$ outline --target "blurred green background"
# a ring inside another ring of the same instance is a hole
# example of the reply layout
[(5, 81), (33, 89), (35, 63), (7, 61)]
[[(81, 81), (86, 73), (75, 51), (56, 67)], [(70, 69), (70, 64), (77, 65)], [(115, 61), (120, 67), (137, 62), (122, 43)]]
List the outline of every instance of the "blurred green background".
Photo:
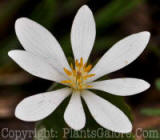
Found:
[[(67, 57), (69, 58), (73, 56), (72, 52), (70, 51), (71, 47), (70, 40), (70, 31), (73, 19), (77, 11), (83, 4), (87, 4), (93, 12), (95, 17), (97, 32), (94, 48), (90, 57), (90, 61), (95, 62), (117, 41), (130, 34), (146, 30), (151, 32), (151, 39), (147, 48), (141, 56), (137, 60), (127, 67), (110, 75), (110, 77), (135, 77), (143, 79), (151, 83), (151, 88), (147, 91), (138, 95), (126, 98), (127, 102), (131, 107), (134, 118), (134, 131), (139, 127), (146, 129), (156, 129), (160, 128), (160, 54), (160, 0), (84, 0), (13, 0), (0, 0), (0, 129), (7, 127), (11, 129), (34, 129), (34, 123), (25, 123), (14, 118), (14, 109), (17, 103), (22, 99), (27, 96), (46, 91), (52, 83), (48, 81), (37, 78), (30, 75), (17, 66), (8, 56), (8, 51), (15, 49), (22, 49), (22, 48), (16, 37), (14, 30), (14, 24), (16, 19), (20, 17), (27, 17), (32, 19), (43, 25), (45, 27), (50, 30), (60, 43)], [(140, 137), (136, 139), (142, 140), (144, 139)], [(8, 138), (7, 140), (12, 140), (12, 138)]]

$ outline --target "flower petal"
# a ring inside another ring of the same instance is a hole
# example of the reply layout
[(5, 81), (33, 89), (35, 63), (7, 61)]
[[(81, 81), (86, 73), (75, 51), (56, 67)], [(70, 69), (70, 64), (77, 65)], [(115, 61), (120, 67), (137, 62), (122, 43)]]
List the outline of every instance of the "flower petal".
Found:
[(43, 78), (49, 80), (59, 82), (65, 79), (65, 77), (56, 70), (49, 64), (43, 59), (41, 57), (37, 56), (25, 51), (17, 50), (13, 50), (15, 51), (10, 51), (8, 54), (18, 65), (31, 74), (35, 76)]
[(145, 31), (139, 33), (133, 34), (123, 39), (118, 42), (106, 53), (104, 55), (95, 66), (91, 71), (90, 73), (95, 73), (96, 75), (92, 78), (90, 78), (90, 81), (95, 80), (106, 74), (116, 71), (126, 66), (132, 62), (142, 53), (146, 46), (148, 42), (150, 37), (150, 33)]
[(45, 118), (51, 114), (65, 98), (71, 93), (71, 89), (67, 88), (64, 88), (59, 90), (43, 93), (36, 95), (31, 96), (26, 98), (19, 103), (16, 108), (15, 112), (15, 116), (20, 119), (24, 121), (37, 121)]
[(39, 24), (27, 18), (20, 18), (16, 21), (15, 26), (15, 30), (18, 38), (25, 50), (34, 54), (39, 55), (43, 57), (49, 61), (54, 67), (63, 72), (63, 68), (66, 67), (66, 68), (70, 68), (67, 61), (62, 49), (60, 45), (55, 38), (49, 31)]
[(71, 38), (72, 48), (74, 56), (74, 58), (79, 60), (82, 56), (85, 62), (87, 61), (93, 46), (95, 38), (96, 32), (96, 30), (94, 18), (92, 12), (88, 7), (88, 6), (85, 5), (81, 7), (77, 13), (73, 22), (73, 23), (71, 31)]
[(79, 130), (83, 128), (85, 125), (86, 120), (85, 115), (82, 104), (80, 94), (79, 92), (74, 92), (66, 109), (64, 114), (64, 118), (66, 122), (69, 126), (75, 130)]
[(88, 107), (91, 114), (96, 121), (98, 123), (105, 128), (115, 132), (123, 133), (127, 133), (131, 132), (132, 128), (132, 125), (130, 121), (126, 115), (119, 109), (115, 106), (106, 100), (96, 95), (91, 92), (86, 90), (81, 94), (85, 101)]
[(137, 94), (146, 90), (150, 87), (150, 84), (143, 80), (134, 78), (119, 78), (115, 79), (108, 80), (93, 82), (91, 85), (93, 86), (92, 89), (96, 89), (104, 91), (110, 93), (114, 95), (127, 96)]

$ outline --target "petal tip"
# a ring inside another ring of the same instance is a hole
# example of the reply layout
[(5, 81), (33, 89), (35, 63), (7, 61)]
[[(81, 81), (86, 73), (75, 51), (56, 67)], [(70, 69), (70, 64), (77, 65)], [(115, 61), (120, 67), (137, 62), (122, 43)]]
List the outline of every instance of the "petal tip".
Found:
[(86, 5), (81, 6), (80, 9), (89, 9), (88, 5), (84, 4)]
[(20, 17), (22, 18), (18, 18), (15, 22), (15, 30), (17, 34), (18, 30), (22, 28), (23, 26), (24, 28), (25, 23), (30, 22), (28, 21), (32, 21), (28, 18), (26, 17)]
[(16, 113), (14, 113), (16, 118), (20, 120), (25, 121), (25, 120), (22, 116), (20, 112), (20, 110), (19, 103), (16, 107), (15, 112)]
[(146, 85), (146, 90), (150, 88), (151, 87), (150, 83), (149, 83), (145, 81)]
[(23, 99), (16, 107), (14, 114), (16, 118), (22, 121), (28, 122), (32, 122), (39, 121), (45, 118), (46, 117), (37, 117), (39, 118), (35, 117), (35, 119), (33, 115), (32, 116), (28, 113), (33, 113), (31, 112), (27, 112), (29, 111), (25, 108), (24, 107), (25, 104), (28, 99), (30, 99), (30, 97), (26, 97), (28, 98)]
[(13, 59), (15, 56), (16, 58), (16, 54), (20, 52), (24, 52), (20, 50), (12, 50), (8, 52), (8, 56)]
[(13, 56), (12, 55), (12, 51), (9, 51), (8, 54), (9, 57)]
[[(75, 130), (78, 131), (84, 128), (85, 124), (86, 123), (79, 125), (77, 125), (77, 126), (70, 123), (69, 125), (68, 121), (69, 122), (68, 117), (65, 112), (64, 117), (64, 119), (66, 123), (70, 128)], [(75, 119), (76, 119), (76, 118), (75, 117)]]
[(27, 18), (22, 17), (20, 18), (18, 18), (15, 22), (15, 28), (23, 21)]
[(143, 79), (141, 84), (143, 85), (143, 91), (141, 92), (145, 91), (151, 87), (150, 83), (148, 83), (148, 82), (144, 80)]
[(149, 40), (151, 35), (149, 31), (144, 31), (139, 33), (148, 40)]
[(11, 58), (13, 58), (14, 54), (14, 50), (12, 50), (8, 52), (8, 56)]
[(129, 119), (127, 125), (123, 125), (121, 128), (117, 129), (113, 130), (115, 129), (111, 130), (118, 133), (128, 134), (126, 133), (131, 133), (133, 128), (132, 124), (130, 120)]
[(87, 12), (91, 12), (91, 9), (87, 6), (89, 5), (84, 5), (80, 7), (79, 11)]
[(131, 122), (129, 120), (129, 123), (127, 127), (123, 130), (122, 129), (122, 133), (128, 133), (132, 132), (133, 127)]
[[(22, 121), (29, 122), (34, 122), (34, 120), (30, 120), (25, 118), (25, 116), (22, 116), (22, 115), (17, 108), (15, 111), (15, 117), (20, 120)], [(36, 120), (35, 119), (35, 121), (36, 121)]]
[(26, 21), (30, 19), (26, 17), (21, 17), (19, 18), (15, 21), (15, 25), (16, 25), (22, 22), (22, 21)]

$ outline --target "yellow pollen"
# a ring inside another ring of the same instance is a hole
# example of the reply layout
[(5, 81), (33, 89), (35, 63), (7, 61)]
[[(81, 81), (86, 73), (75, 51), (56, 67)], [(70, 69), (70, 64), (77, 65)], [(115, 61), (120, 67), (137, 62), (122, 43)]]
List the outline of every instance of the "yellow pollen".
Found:
[(83, 59), (81, 56), (80, 61), (76, 60), (75, 62), (75, 66), (74, 67), (72, 63), (70, 64), (71, 70), (69, 70), (65, 68), (64, 69), (65, 74), (68, 76), (68, 79), (60, 82), (64, 84), (65, 84), (71, 87), (72, 89), (77, 90), (82, 90), (84, 89), (93, 87), (92, 85), (88, 85), (87, 81), (86, 81), (87, 79), (92, 77), (96, 75), (94, 74), (88, 74), (90, 71), (92, 67), (92, 65), (91, 64), (87, 66), (87, 63), (84, 63)]
[(77, 68), (79, 65), (79, 63), (77, 59), (76, 60), (75, 64), (76, 66)]
[(67, 84), (71, 84), (73, 82), (70, 80), (63, 80), (65, 81), (61, 81), (61, 83)]
[(83, 58), (81, 56), (80, 63), (80, 67), (83, 67)]
[(73, 69), (74, 71), (73, 65), (71, 62), (70, 66), (73, 72)]
[(64, 72), (69, 76), (73, 75), (72, 74), (72, 72), (65, 68), (64, 67)]
[(85, 76), (84, 75), (84, 79), (87, 79), (91, 77), (95, 76), (95, 74), (90, 74)]
[(90, 85), (87, 85), (87, 88), (92, 88), (94, 86)]
[(91, 70), (92, 66), (91, 64), (87, 66), (84, 71), (87, 72), (89, 72)]

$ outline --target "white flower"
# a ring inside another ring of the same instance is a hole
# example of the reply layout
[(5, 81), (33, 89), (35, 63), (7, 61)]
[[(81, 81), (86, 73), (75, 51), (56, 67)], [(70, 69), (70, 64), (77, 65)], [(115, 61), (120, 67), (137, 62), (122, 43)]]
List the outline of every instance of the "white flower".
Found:
[(9, 52), (9, 56), (26, 71), (33, 75), (39, 77), (66, 85), (66, 88), (48, 92), (44, 94), (43, 93), (26, 98), (17, 105), (15, 113), (16, 117), (25, 121), (37, 121), (43, 119), (51, 114), (63, 100), (71, 94), (71, 98), (64, 114), (64, 118), (67, 124), (72, 128), (76, 130), (82, 129), (85, 125), (86, 119), (81, 100), (81, 96), (87, 105), (91, 114), (98, 124), (107, 129), (117, 132), (126, 133), (131, 132), (132, 128), (132, 124), (126, 115), (122, 111), (112, 104), (87, 89), (94, 89), (104, 91), (111, 94), (123, 96), (132, 95), (142, 92), (149, 88), (149, 84), (143, 80), (134, 78), (120, 78), (93, 82), (97, 79), (105, 75), (118, 70), (126, 66), (135, 60), (144, 50), (150, 38), (150, 33), (145, 31), (128, 36), (114, 45), (99, 61), (92, 70), (92, 65), (87, 65), (87, 61), (94, 43), (96, 32), (94, 17), (90, 9), (85, 5), (80, 8), (74, 20), (71, 32), (71, 41), (75, 62), (75, 66), (69, 65), (62, 49), (57, 41), (52, 34), (39, 24), (27, 18), (21, 18), (16, 21), (15, 28), (17, 37), (23, 46), (25, 50), (15, 50)]

